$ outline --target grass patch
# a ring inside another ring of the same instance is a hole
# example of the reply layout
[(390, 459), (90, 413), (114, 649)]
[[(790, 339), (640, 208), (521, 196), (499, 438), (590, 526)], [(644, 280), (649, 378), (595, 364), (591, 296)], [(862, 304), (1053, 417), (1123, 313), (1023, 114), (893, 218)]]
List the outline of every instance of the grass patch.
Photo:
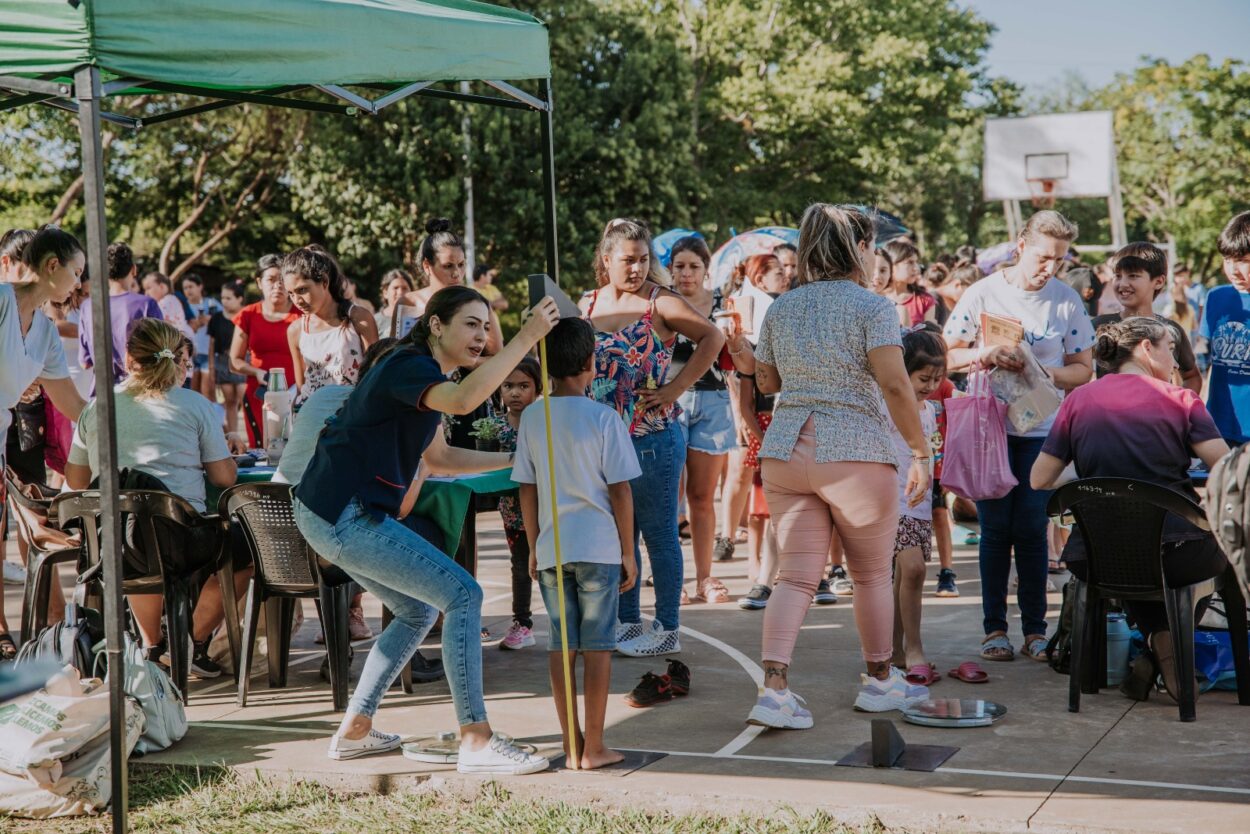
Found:
[[(487, 783), (473, 796), (417, 790), (382, 795), (330, 788), (311, 781), (277, 782), (242, 780), (227, 769), (218, 769), (142, 768), (131, 772), (131, 827), (136, 834), (176, 832), (183, 834), (341, 834), (402, 834), (408, 832), (472, 832), (476, 834), (637, 834), (642, 831), (679, 834), (886, 834), (882, 825), (845, 826), (823, 812), (804, 814), (785, 810), (767, 815), (675, 814), (613, 808), (591, 803), (577, 805), (515, 796), (499, 783)], [(103, 817), (45, 821), (29, 821), (0, 818), (0, 833), (11, 834), (107, 834), (112, 820)]]

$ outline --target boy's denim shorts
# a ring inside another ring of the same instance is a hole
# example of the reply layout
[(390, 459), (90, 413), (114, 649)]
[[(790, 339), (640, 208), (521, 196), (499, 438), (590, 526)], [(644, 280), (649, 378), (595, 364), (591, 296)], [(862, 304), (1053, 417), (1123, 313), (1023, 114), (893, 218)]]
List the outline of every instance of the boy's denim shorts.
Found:
[[(567, 621), (569, 651), (615, 651), (621, 565), (583, 562), (565, 562), (563, 568), (565, 608), (570, 612)], [(560, 620), (560, 603), (557, 585), (557, 572), (555, 567), (539, 571), (539, 583), (542, 597), (550, 618), (548, 651), (561, 651)]]

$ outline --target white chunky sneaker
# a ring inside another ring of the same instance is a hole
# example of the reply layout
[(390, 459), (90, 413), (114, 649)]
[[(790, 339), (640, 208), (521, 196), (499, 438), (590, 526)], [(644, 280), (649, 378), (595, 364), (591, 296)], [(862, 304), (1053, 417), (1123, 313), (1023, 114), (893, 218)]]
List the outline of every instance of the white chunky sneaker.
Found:
[(891, 666), (889, 678), (883, 680), (861, 673), (861, 685), (853, 707), (858, 710), (868, 712), (883, 712), (902, 709), (914, 703), (929, 700), (930, 695), (928, 687), (910, 684), (905, 679), (903, 671)]
[(353, 740), (341, 738), (337, 732), (331, 739), (328, 755), (332, 760), (345, 760), (392, 751), (399, 748), (401, 740), (401, 735), (380, 732), (375, 729), (362, 738)]
[(771, 728), (786, 729), (807, 729), (813, 726), (812, 713), (803, 706), (805, 702), (802, 698), (788, 689), (781, 691), (765, 688), (747, 718), (747, 723)]
[(493, 733), (488, 744), (480, 750), (470, 752), (461, 746), (458, 756), (457, 768), (458, 772), (468, 774), (488, 774), (521, 775), (536, 773), (548, 769), (549, 763), (545, 757), (518, 748), (508, 737)]

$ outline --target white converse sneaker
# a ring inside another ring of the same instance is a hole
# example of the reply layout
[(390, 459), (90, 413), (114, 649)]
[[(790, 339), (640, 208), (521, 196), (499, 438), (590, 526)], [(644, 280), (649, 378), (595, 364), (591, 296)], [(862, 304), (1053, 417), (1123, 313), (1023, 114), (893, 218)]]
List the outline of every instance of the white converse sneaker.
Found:
[(548, 769), (549, 763), (545, 757), (518, 748), (508, 737), (493, 733), (488, 744), (480, 750), (470, 752), (461, 746), (458, 756), (457, 771), (466, 774), (489, 774), (522, 775), (536, 773)]
[(618, 645), (618, 651), (621, 644), (635, 640), (643, 634), (645, 629), (643, 623), (623, 623), (618, 621), (616, 625), (615, 638)]
[(679, 653), (681, 650), (678, 632), (674, 630), (665, 630), (658, 620), (653, 620), (650, 628), (644, 628), (639, 636), (635, 639), (618, 643), (617, 651), (624, 655), (636, 657), (651, 657)]
[(915, 685), (906, 682), (903, 671), (891, 666), (889, 678), (883, 680), (861, 673), (861, 685), (853, 707), (858, 710), (868, 712), (882, 712), (902, 709), (914, 703), (926, 701), (930, 698), (929, 688)]
[(813, 726), (812, 713), (801, 705), (806, 702), (799, 696), (788, 689), (779, 692), (765, 687), (747, 718), (747, 723), (771, 728), (788, 729), (807, 729)]
[(328, 753), (330, 759), (343, 760), (392, 751), (400, 747), (401, 735), (385, 733), (372, 729), (364, 738), (354, 740), (342, 738), (338, 733), (332, 736)]

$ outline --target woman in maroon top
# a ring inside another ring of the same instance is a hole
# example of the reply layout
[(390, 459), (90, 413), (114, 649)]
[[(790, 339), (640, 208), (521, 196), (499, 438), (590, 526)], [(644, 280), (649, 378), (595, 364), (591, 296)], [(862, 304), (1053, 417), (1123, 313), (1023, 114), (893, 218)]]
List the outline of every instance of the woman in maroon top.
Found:
[[(1229, 451), (1199, 395), (1169, 382), (1177, 366), (1172, 330), (1155, 318), (1135, 317), (1101, 328), (1093, 350), (1094, 358), (1112, 372), (1067, 394), (1030, 476), (1035, 490), (1054, 489), (1068, 463), (1074, 462), (1078, 477), (1120, 477), (1138, 479), (1176, 490), (1198, 501), (1187, 471), (1195, 455), (1210, 467)], [(1170, 515), (1163, 529), (1163, 569), (1168, 585), (1187, 585), (1221, 572), (1227, 563), (1212, 534)], [(1126, 611), (1148, 641), (1170, 695), (1178, 692), (1164, 602), (1125, 600)], [(1084, 547), (1079, 531), (1074, 531), (1063, 554), (1071, 572), (1082, 580), (1088, 575)]]
[(244, 307), (234, 319), (235, 330), (230, 351), (231, 370), (248, 377), (244, 405), (250, 446), (257, 449), (263, 442), (263, 437), (259, 437), (262, 401), (255, 396), (258, 386), (265, 383), (269, 369), (285, 369), (288, 386), (295, 381), (295, 372), (287, 334), (289, 328), (301, 315), (293, 308), (280, 274), (281, 259), (275, 255), (265, 255), (258, 263), (258, 281), (262, 294), (262, 301)]

